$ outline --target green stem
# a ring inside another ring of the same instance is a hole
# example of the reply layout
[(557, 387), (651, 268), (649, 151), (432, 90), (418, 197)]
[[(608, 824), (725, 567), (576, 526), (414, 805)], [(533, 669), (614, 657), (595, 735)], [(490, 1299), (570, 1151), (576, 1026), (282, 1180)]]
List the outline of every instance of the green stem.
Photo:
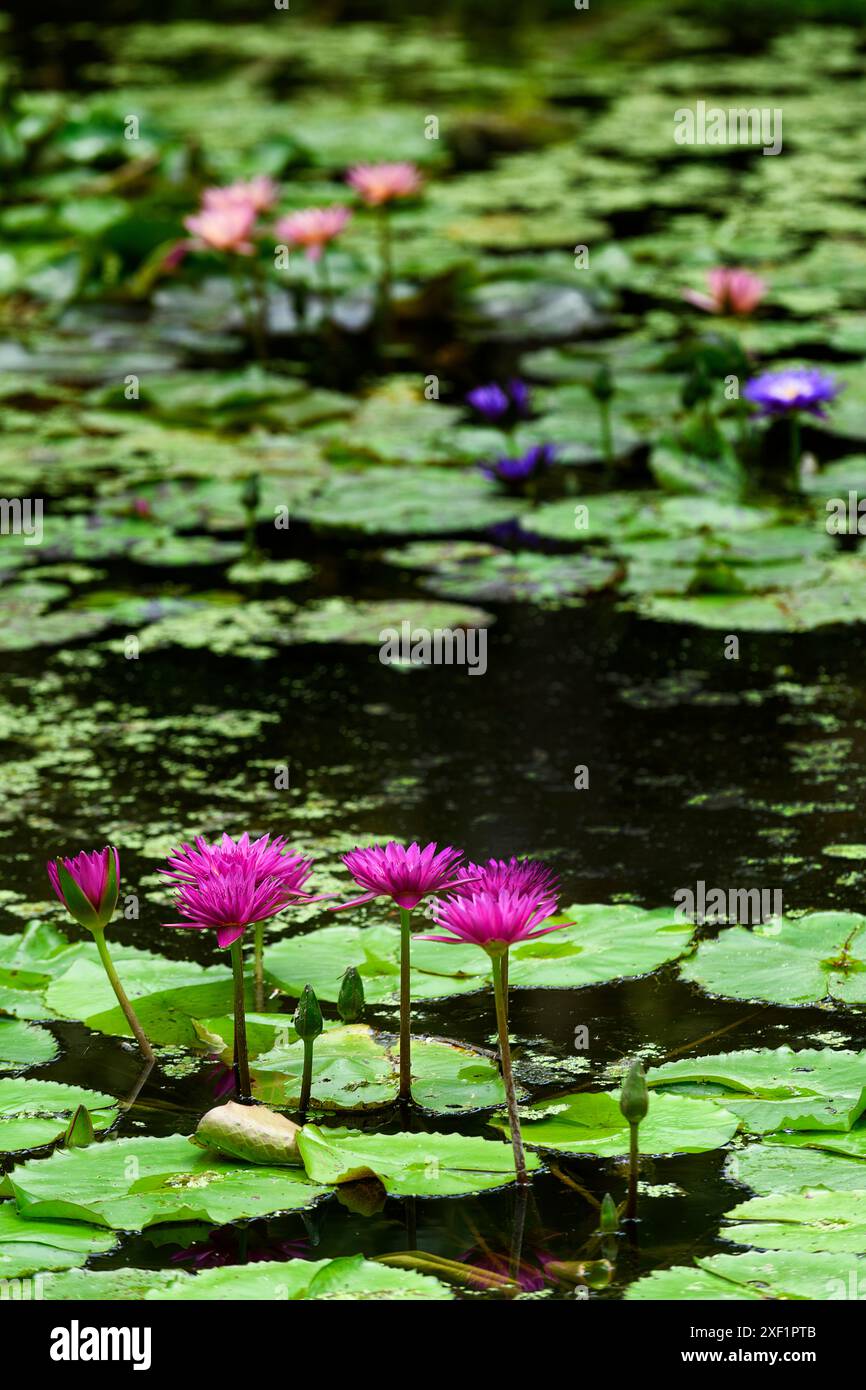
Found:
[(601, 400), (599, 404), (601, 427), (601, 441), (603, 458), (608, 468), (612, 467), (614, 460), (614, 455), (609, 400)]
[(234, 987), (234, 1058), (236, 1085), (239, 1102), (248, 1103), (252, 1100), (251, 1092), (245, 1018), (244, 971), (241, 938), (230, 945)]
[(491, 955), (502, 1071), (517, 1179), (519, 1183), (527, 1185), (530, 1181), (527, 1169), (518, 1113), (512, 1070), (507, 1017), (508, 1013), (503, 971), (503, 956)]
[(400, 907), (401, 938), (400, 961), (400, 1031), (399, 1054), (400, 1082), (399, 1097), (401, 1101), (411, 1100), (411, 1007), (410, 990), (411, 916), (410, 911)]
[(254, 934), (254, 975), (255, 1007), (257, 1011), (262, 1011), (264, 1007), (263, 949), (264, 939), (264, 921), (255, 923)]
[(313, 1048), (314, 1044), (314, 1038), (305, 1038), (303, 1042), (304, 1055), (302, 1081), (299, 1103), (299, 1109), (302, 1119), (305, 1118), (310, 1099), (312, 1079)]
[(799, 476), (801, 453), (800, 423), (796, 414), (791, 414), (790, 421), (790, 437), (791, 459), (792, 479), (795, 487), (799, 487)]
[(119, 979), (108, 949), (103, 930), (94, 932), (95, 939), (100, 957), (119, 1004), (145, 1058), (150, 1062), (154, 1062), (154, 1053)]
[(624, 1215), (626, 1219), (635, 1219), (637, 1215), (637, 1193), (639, 1162), (638, 1142), (639, 1124), (631, 1123), (630, 1130), (629, 1177), (628, 1196)]

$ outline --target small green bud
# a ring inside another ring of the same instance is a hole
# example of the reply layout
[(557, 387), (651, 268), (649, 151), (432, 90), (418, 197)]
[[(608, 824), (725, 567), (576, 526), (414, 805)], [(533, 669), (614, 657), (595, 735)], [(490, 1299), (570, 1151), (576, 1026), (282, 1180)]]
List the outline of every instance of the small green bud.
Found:
[(339, 1014), (342, 1020), (347, 1023), (353, 1023), (361, 1016), (365, 1003), (363, 981), (356, 967), (350, 965), (344, 973), (339, 993), (337, 1004)]
[(85, 1106), (79, 1105), (72, 1115), (62, 1141), (64, 1147), (69, 1148), (86, 1147), (94, 1141), (95, 1135), (91, 1115)]
[(613, 1234), (618, 1230), (619, 1221), (617, 1205), (609, 1192), (603, 1198), (600, 1209), (599, 1229), (602, 1234)]
[(298, 1037), (305, 1041), (311, 1041), (318, 1037), (323, 1030), (323, 1020), (317, 997), (311, 986), (306, 984), (302, 993), (293, 1018), (293, 1025)]
[(649, 1095), (641, 1061), (633, 1061), (629, 1068), (623, 1083), (620, 1100), (620, 1110), (629, 1124), (639, 1124), (648, 1113)]
[(261, 490), (259, 474), (251, 474), (244, 480), (241, 492), (241, 498), (244, 508), (250, 512), (256, 512), (261, 499)]
[(607, 363), (603, 363), (595, 374), (591, 382), (590, 388), (593, 395), (599, 402), (609, 401), (615, 393), (615, 389), (612, 374)]

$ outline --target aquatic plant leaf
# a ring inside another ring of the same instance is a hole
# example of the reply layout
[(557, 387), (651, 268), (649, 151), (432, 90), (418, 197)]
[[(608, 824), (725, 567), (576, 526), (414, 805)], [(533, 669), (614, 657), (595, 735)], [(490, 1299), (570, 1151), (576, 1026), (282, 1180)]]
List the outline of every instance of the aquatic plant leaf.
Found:
[(866, 1191), (830, 1191), (823, 1189), (808, 1189), (799, 1193), (790, 1192), (749, 1198), (724, 1214), (728, 1221), (740, 1223), (723, 1226), (721, 1233), (725, 1239), (760, 1249), (782, 1249), (859, 1255), (866, 1251)]
[(647, 1075), (647, 1084), (670, 1094), (705, 1095), (740, 1117), (747, 1133), (766, 1133), (776, 1130), (850, 1130), (866, 1106), (866, 1054), (825, 1048), (794, 1050), (785, 1044), (777, 1049), (759, 1049), (680, 1060), (652, 1068)]
[(114, 1301), (135, 1299), (180, 1301), (229, 1300), (329, 1300), (403, 1299), (448, 1300), (454, 1295), (440, 1280), (412, 1271), (395, 1269), (357, 1255), (327, 1260), (292, 1259), (284, 1261), (259, 1261), (204, 1270), (194, 1274), (176, 1270), (143, 1270), (79, 1271), (76, 1276), (47, 1276), (42, 1285), (43, 1296), (47, 1301), (74, 1300)]
[(855, 913), (829, 911), (809, 913), (799, 918), (772, 919), (753, 928), (727, 927), (716, 940), (701, 943), (694, 957), (683, 964), (682, 977), (714, 994), (743, 999), (763, 1000), (784, 1005), (807, 1005), (832, 1000), (840, 1004), (866, 1003), (866, 917)]
[(482, 602), (531, 602), (544, 606), (573, 601), (575, 597), (602, 589), (610, 584), (618, 572), (617, 564), (596, 556), (583, 555), (559, 556), (505, 551), (478, 543), (457, 541), (453, 542), (417, 542), (401, 549), (386, 552), (384, 558), (397, 566), (430, 572), (424, 580), (424, 587), (445, 597), (469, 599)]
[(501, 496), (480, 474), (429, 466), (422, 468), (398, 468), (371, 467), (362, 471), (344, 470), (335, 473), (313, 497), (299, 502), (297, 511), (300, 518), (323, 530), (348, 530), (371, 534), (446, 534), (450, 532), (476, 531), (510, 520), (524, 510), (526, 504), (520, 499)]
[(0, 1278), (17, 1278), (44, 1271), (65, 1269), (85, 1264), (91, 1255), (108, 1253), (117, 1243), (115, 1237), (83, 1223), (45, 1220), (35, 1221), (22, 1216), (13, 1202), (1, 1202), (0, 1207)]
[(288, 1167), (275, 1168), (237, 1163), (200, 1149), (182, 1135), (159, 1138), (129, 1138), (110, 1140), (83, 1149), (55, 1151), (49, 1159), (17, 1165), (7, 1176), (0, 1191), (15, 1197), (20, 1212), (31, 1219), (72, 1219), (120, 1230), (140, 1230), (160, 1222), (205, 1221), (218, 1224), (311, 1207), (326, 1194), (326, 1189), (308, 1180), (302, 1170)]
[(645, 1276), (626, 1289), (625, 1300), (754, 1300), (781, 1299), (830, 1300), (861, 1297), (866, 1277), (866, 1262), (850, 1257), (841, 1261), (838, 1254), (772, 1251), (760, 1254), (716, 1255), (698, 1259), (694, 1268), (677, 1266)]
[[(367, 1133), (346, 1129), (323, 1129), (308, 1123), (299, 1137), (299, 1146), (307, 1173), (314, 1182), (340, 1184), (377, 1176), (389, 1194), (407, 1196), (457, 1196), (503, 1186), (515, 1177), (513, 1152), (510, 1145), (458, 1134), (415, 1133), (401, 1132), (393, 1134)], [(535, 1170), (541, 1162), (533, 1155), (528, 1157), (528, 1167)]]
[(805, 1189), (823, 1188), (838, 1191), (866, 1191), (866, 1150), (860, 1157), (834, 1153), (811, 1147), (796, 1147), (777, 1144), (774, 1137), (770, 1142), (750, 1145), (730, 1155), (726, 1165), (726, 1176), (762, 1195), (784, 1192), (799, 1192)]
[[(580, 1092), (540, 1101), (520, 1109), (524, 1143), (547, 1151), (613, 1157), (629, 1154), (629, 1126), (620, 1109), (619, 1091), (598, 1093)], [(648, 1114), (639, 1127), (639, 1152), (648, 1155), (706, 1152), (723, 1146), (733, 1137), (739, 1125), (738, 1117), (711, 1101), (661, 1094), (651, 1095)], [(509, 1132), (506, 1119), (496, 1118), (490, 1122), (505, 1133)]]
[(0, 1072), (12, 1072), (48, 1063), (56, 1057), (59, 1051), (58, 1045), (52, 1034), (46, 1029), (24, 1021), (0, 1018)]
[[(662, 908), (648, 910), (625, 904), (572, 904), (560, 913), (571, 923), (565, 928), (511, 948), (509, 982), (512, 987), (576, 988), (617, 979), (644, 975), (679, 957), (688, 949), (693, 929), (692, 924), (678, 920), (674, 910)], [(454, 949), (450, 945), (441, 947), (444, 952)]]
[(88, 1108), (95, 1129), (104, 1130), (116, 1119), (116, 1099), (109, 1095), (54, 1081), (9, 1078), (0, 1080), (0, 1152), (22, 1151), (52, 1143), (64, 1134), (71, 1117), (79, 1105)]

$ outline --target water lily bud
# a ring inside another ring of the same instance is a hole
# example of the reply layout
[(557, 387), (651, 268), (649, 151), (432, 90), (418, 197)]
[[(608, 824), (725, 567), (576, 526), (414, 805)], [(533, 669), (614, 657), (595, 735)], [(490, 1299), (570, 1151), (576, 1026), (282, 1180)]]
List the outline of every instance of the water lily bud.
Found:
[(609, 401), (615, 393), (615, 389), (612, 375), (609, 367), (605, 362), (599, 368), (592, 380), (590, 388), (595, 399), (601, 402)]
[(64, 1147), (69, 1148), (86, 1147), (94, 1141), (95, 1135), (91, 1115), (85, 1106), (79, 1105), (72, 1115), (62, 1141)]
[(300, 1127), (287, 1118), (260, 1105), (241, 1105), (234, 1101), (209, 1110), (201, 1119), (191, 1142), (221, 1154), (247, 1162), (268, 1165), (301, 1164), (297, 1143)]
[(293, 1025), (298, 1037), (305, 1041), (311, 1041), (320, 1035), (323, 1030), (323, 1020), (317, 997), (312, 987), (308, 984), (304, 988), (293, 1018)]
[(633, 1061), (630, 1066), (623, 1083), (620, 1100), (620, 1110), (630, 1125), (639, 1124), (648, 1113), (649, 1095), (641, 1061)]
[(362, 1014), (365, 1003), (363, 981), (356, 967), (350, 966), (344, 973), (337, 1003), (338, 1012), (342, 1020), (347, 1023), (354, 1023)]
[(255, 512), (258, 508), (261, 498), (261, 488), (259, 474), (251, 474), (244, 481), (241, 491), (241, 498), (244, 508), (250, 512)]
[(599, 1229), (603, 1234), (611, 1234), (617, 1231), (619, 1223), (618, 1211), (617, 1206), (610, 1193), (606, 1193), (602, 1201), (600, 1210)]
[(82, 927), (95, 933), (103, 931), (113, 916), (116, 906), (119, 888), (119, 857), (116, 848), (107, 847), (100, 851), (82, 851), (72, 858), (59, 858), (46, 864), (50, 881), (58, 898), (76, 922)]

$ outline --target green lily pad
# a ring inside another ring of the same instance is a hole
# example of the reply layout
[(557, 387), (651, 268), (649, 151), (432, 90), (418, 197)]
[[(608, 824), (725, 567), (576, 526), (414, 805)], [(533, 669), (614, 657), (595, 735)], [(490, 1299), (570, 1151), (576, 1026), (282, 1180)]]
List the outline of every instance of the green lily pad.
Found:
[(79, 1271), (75, 1274), (48, 1276), (43, 1282), (43, 1297), (49, 1301), (75, 1301), (164, 1300), (173, 1301), (264, 1300), (449, 1300), (454, 1295), (440, 1280), (412, 1271), (392, 1268), (357, 1255), (328, 1260), (308, 1260), (266, 1261), (208, 1269), (195, 1274), (174, 1270), (141, 1270)]
[(751, 1198), (725, 1213), (729, 1221), (742, 1223), (724, 1226), (721, 1233), (727, 1239), (759, 1249), (782, 1249), (860, 1255), (866, 1250), (866, 1190), (837, 1192), (820, 1189), (808, 1189), (800, 1193), (789, 1192)]
[(785, 1045), (775, 1049), (760, 1049), (675, 1061), (650, 1069), (646, 1083), (667, 1093), (713, 1097), (729, 1111), (739, 1116), (747, 1133), (766, 1133), (776, 1130), (849, 1130), (866, 1107), (866, 1053), (820, 1049), (793, 1050)]
[[(315, 1125), (306, 1125), (299, 1137), (299, 1147), (308, 1176), (315, 1182), (338, 1184), (373, 1176), (379, 1179), (389, 1194), (401, 1196), (458, 1196), (500, 1187), (515, 1178), (513, 1153), (510, 1145), (458, 1134), (398, 1133), (394, 1134), (368, 1133), (346, 1129), (321, 1129)], [(530, 1155), (527, 1167), (537, 1169), (541, 1162)]]
[[(313, 1109), (365, 1110), (393, 1103), (399, 1095), (399, 1049), (396, 1037), (379, 1033), (362, 1024), (328, 1028), (314, 1044), (311, 1103)], [(412, 1095), (417, 1104), (437, 1113), (470, 1111), (503, 1104), (504, 1090), (496, 1062), (482, 1053), (441, 1039), (412, 1038)], [(293, 1039), (257, 1056), (253, 1066), (253, 1092), (267, 1106), (297, 1108), (303, 1067), (303, 1043)]]
[(680, 1267), (657, 1271), (637, 1281), (627, 1289), (625, 1297), (627, 1301), (653, 1300), (713, 1301), (786, 1299), (809, 1300), (830, 1300), (863, 1297), (866, 1264), (856, 1259), (840, 1260), (838, 1255), (774, 1251), (765, 1254), (717, 1255), (697, 1260), (696, 1268)]
[(506, 551), (481, 543), (453, 541), (449, 542), (417, 542), (403, 548), (385, 552), (384, 558), (396, 566), (433, 572), (424, 580), (424, 587), (445, 597), (470, 599), (483, 602), (533, 602), (542, 606), (570, 600), (608, 586), (617, 574), (617, 565), (600, 557), (585, 555), (557, 556)]
[[(515, 987), (540, 988), (573, 988), (648, 974), (667, 962), (677, 959), (688, 949), (693, 929), (692, 925), (678, 919), (674, 910), (664, 908), (648, 910), (624, 904), (574, 904), (562, 911), (571, 924), (560, 930), (518, 945), (510, 950), (509, 984)], [(443, 943), (442, 951), (458, 949)]]
[(866, 1003), (866, 918), (859, 914), (831, 911), (810, 913), (796, 919), (774, 919), (751, 929), (728, 927), (715, 941), (701, 942), (694, 957), (682, 966), (682, 977), (706, 989), (709, 993), (744, 999), (764, 1000), (785, 1005), (806, 1005), (832, 1000), (838, 1004)]
[(355, 601), (334, 597), (310, 604), (297, 611), (283, 638), (287, 643), (345, 643), (381, 646), (387, 639), (383, 634), (386, 629), (395, 631), (399, 638), (404, 622), (409, 624), (408, 633), (422, 628), (426, 633), (451, 632), (461, 629), (486, 628), (494, 622), (492, 615), (476, 607), (454, 603), (415, 600)]
[[(609, 1158), (627, 1155), (630, 1147), (629, 1126), (619, 1108), (619, 1092), (579, 1092), (536, 1103), (521, 1109), (521, 1126), (525, 1144), (544, 1150)], [(711, 1101), (661, 1094), (651, 1095), (648, 1113), (639, 1128), (639, 1152), (646, 1155), (660, 1155), (706, 1152), (723, 1146), (734, 1136), (739, 1124), (738, 1117)], [(507, 1122), (501, 1118), (491, 1121), (497, 1128), (509, 1133)]]
[(11, 1072), (48, 1063), (57, 1056), (59, 1049), (54, 1037), (47, 1029), (18, 1020), (0, 1018), (0, 1072)]
[(14, 1196), (21, 1214), (33, 1219), (65, 1219), (85, 1221), (119, 1230), (137, 1231), (161, 1222), (202, 1221), (219, 1224), (310, 1207), (326, 1194), (326, 1189), (307, 1179), (299, 1169), (244, 1165), (222, 1159), (197, 1147), (180, 1134), (162, 1138), (137, 1138), (110, 1140), (81, 1149), (56, 1151), (48, 1160), (27, 1162), (13, 1169), (0, 1186), (0, 1193)]
[(82, 1223), (43, 1220), (35, 1221), (22, 1216), (11, 1202), (0, 1203), (0, 1278), (17, 1278), (43, 1271), (66, 1269), (82, 1265), (93, 1255), (107, 1253), (115, 1247), (117, 1238)]
[(88, 1109), (95, 1130), (101, 1130), (109, 1127), (116, 1117), (116, 1098), (106, 1094), (52, 1081), (7, 1078), (0, 1080), (0, 1152), (22, 1151), (50, 1144), (62, 1136), (74, 1111), (81, 1105)]
[(321, 529), (357, 531), (368, 534), (446, 534), (450, 532), (477, 531), (513, 518), (526, 506), (521, 500), (501, 496), (475, 471), (464, 472), (431, 466), (423, 468), (404, 467), (398, 468), (371, 467), (363, 471), (343, 471), (334, 474), (314, 496), (299, 503), (297, 509), (299, 517)]
[(831, 1190), (866, 1191), (866, 1166), (861, 1158), (828, 1152), (810, 1147), (796, 1148), (771, 1142), (751, 1145), (729, 1156), (728, 1165), (729, 1177), (760, 1194), (795, 1192), (822, 1187)]

